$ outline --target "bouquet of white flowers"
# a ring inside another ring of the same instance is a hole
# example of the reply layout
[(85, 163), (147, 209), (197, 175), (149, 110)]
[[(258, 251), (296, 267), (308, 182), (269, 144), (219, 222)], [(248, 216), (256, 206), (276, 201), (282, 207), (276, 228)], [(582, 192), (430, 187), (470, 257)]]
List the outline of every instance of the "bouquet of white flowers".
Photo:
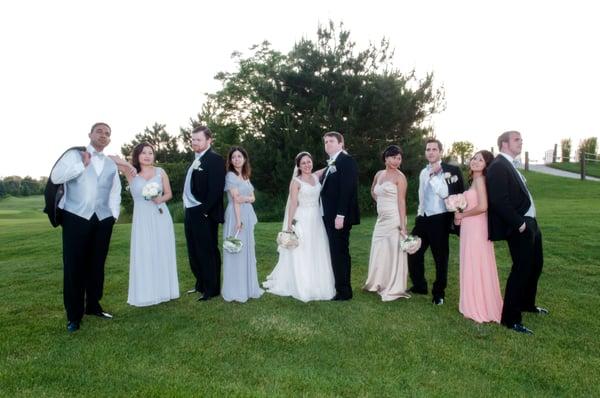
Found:
[(142, 195), (144, 199), (149, 201), (163, 194), (160, 185), (156, 182), (152, 182), (145, 185), (142, 190)]
[(292, 221), (292, 228), (289, 230), (284, 230), (279, 232), (276, 239), (278, 246), (288, 249), (293, 249), (299, 246), (299, 239), (297, 235), (294, 230), (297, 221), (294, 218)]
[(465, 208), (466, 210), (467, 204), (467, 200), (463, 194), (455, 194), (449, 196), (444, 200), (447, 210), (451, 212), (455, 212), (457, 211), (462, 213)]
[(235, 253), (239, 253), (243, 247), (243, 242), (238, 238), (239, 230), (238, 230), (234, 236), (229, 236), (223, 240), (223, 250), (227, 251), (227, 252), (235, 254)]
[(421, 240), (418, 236), (408, 235), (403, 239), (401, 239), (400, 244), (400, 249), (405, 252), (409, 254), (413, 254), (417, 252), (421, 246)]
[(292, 249), (296, 248), (299, 244), (298, 235), (293, 231), (280, 231), (277, 236), (277, 244), (281, 247), (288, 249)]

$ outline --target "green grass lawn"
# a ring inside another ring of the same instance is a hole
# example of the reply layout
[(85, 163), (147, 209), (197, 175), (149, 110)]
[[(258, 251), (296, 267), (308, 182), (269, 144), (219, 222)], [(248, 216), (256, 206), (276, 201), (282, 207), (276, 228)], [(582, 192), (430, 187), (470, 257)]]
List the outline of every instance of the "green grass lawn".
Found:
[[(567, 163), (558, 162), (549, 164), (547, 166), (562, 170), (572, 172), (579, 174), (581, 173), (581, 168), (580, 163), (571, 163), (573, 162)], [(600, 162), (594, 161), (588, 161), (586, 164), (586, 175), (598, 178), (600, 178)]]
[[(352, 232), (352, 275), (355, 297), (351, 302), (301, 302), (268, 294), (244, 304), (225, 303), (222, 299), (199, 303), (194, 295), (143, 309), (126, 305), (130, 224), (116, 224), (106, 269), (104, 308), (116, 316), (110, 321), (85, 317), (80, 331), (68, 335), (62, 300), (61, 229), (52, 229), (40, 212), (41, 198), (0, 200), (0, 396), (38, 396), (292, 396), (599, 396), (600, 362), (600, 246), (597, 241), (600, 231), (600, 184), (532, 173), (528, 173), (544, 239), (545, 265), (539, 286), (538, 303), (550, 309), (549, 317), (524, 314), (524, 324), (535, 331), (535, 336), (521, 335), (495, 324), (479, 325), (463, 318), (458, 311), (458, 266), (457, 239), (452, 238), (449, 284), (446, 305), (437, 308), (424, 296), (384, 303), (377, 296), (359, 290), (366, 277), (373, 218), (366, 220)], [(256, 230), (259, 277), (263, 280), (276, 263), (275, 239), (280, 223), (259, 223)], [(176, 225), (180, 290), (192, 287), (192, 276), (188, 266), (182, 225)], [(510, 267), (505, 243), (495, 245), (502, 290)], [(432, 259), (428, 255), (426, 267), (429, 280), (433, 277)]]

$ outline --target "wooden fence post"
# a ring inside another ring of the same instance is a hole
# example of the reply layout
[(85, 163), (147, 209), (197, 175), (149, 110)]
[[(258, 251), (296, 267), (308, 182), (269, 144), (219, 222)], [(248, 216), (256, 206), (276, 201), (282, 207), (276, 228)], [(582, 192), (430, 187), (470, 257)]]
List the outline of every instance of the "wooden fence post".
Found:
[(585, 180), (585, 172), (586, 174), (585, 167), (585, 153), (584, 149), (581, 149), (580, 152), (580, 178), (581, 180)]
[(525, 153), (525, 171), (529, 171), (529, 154), (527, 150)]
[(557, 159), (557, 144), (555, 144), (554, 147), (553, 154), (552, 163), (556, 163)]

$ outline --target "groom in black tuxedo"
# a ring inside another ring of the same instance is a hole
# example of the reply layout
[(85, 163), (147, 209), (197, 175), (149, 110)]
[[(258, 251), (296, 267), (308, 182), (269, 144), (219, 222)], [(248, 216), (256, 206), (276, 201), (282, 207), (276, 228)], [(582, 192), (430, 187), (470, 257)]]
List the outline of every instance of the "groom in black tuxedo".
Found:
[(517, 332), (528, 334), (534, 333), (522, 324), (521, 311), (530, 312), (545, 315), (549, 313), (547, 309), (536, 306), (535, 302), (538, 282), (543, 266), (542, 236), (536, 218), (536, 209), (524, 177), (516, 167), (515, 158), (522, 152), (522, 135), (516, 131), (509, 131), (500, 135), (498, 139), (499, 154), (489, 166), (486, 178), (488, 194), (488, 203), (489, 239), (493, 241), (506, 240), (508, 245), (513, 264), (506, 285), (501, 323)]
[(225, 163), (223, 158), (211, 149), (212, 133), (207, 126), (198, 126), (192, 132), (192, 148), (195, 153), (195, 158), (187, 173), (184, 185), (183, 198), (185, 210), (184, 224), (190, 267), (196, 279), (195, 287), (187, 293), (198, 292), (202, 294), (198, 301), (205, 301), (220, 294), (221, 265), (221, 257), (218, 245), (218, 225), (224, 222), (224, 215), (223, 200), (225, 180)]
[(332, 300), (348, 300), (352, 299), (351, 276), (351, 259), (349, 249), (349, 237), (352, 226), (360, 223), (357, 195), (358, 181), (358, 174), (357, 165), (354, 159), (344, 151), (344, 140), (342, 134), (335, 132), (329, 132), (324, 135), (325, 152), (329, 155), (328, 165), (321, 178), (322, 187), (321, 196), (324, 223), (328, 238), (333, 271), (335, 280), (336, 294)]
[(440, 305), (444, 304), (447, 281), (449, 250), (449, 232), (456, 232), (453, 220), (453, 213), (447, 211), (443, 200), (450, 195), (464, 192), (464, 186), (462, 174), (459, 168), (441, 161), (443, 149), (441, 142), (437, 139), (431, 138), (426, 141), (425, 156), (429, 164), (420, 172), (418, 193), (419, 199), (418, 212), (412, 234), (420, 237), (422, 242), (420, 249), (412, 255), (408, 255), (409, 272), (413, 285), (410, 289), (411, 293), (428, 294), (428, 289), (424, 271), (424, 253), (430, 246), (436, 268), (436, 279), (433, 284), (432, 293), (434, 304)]

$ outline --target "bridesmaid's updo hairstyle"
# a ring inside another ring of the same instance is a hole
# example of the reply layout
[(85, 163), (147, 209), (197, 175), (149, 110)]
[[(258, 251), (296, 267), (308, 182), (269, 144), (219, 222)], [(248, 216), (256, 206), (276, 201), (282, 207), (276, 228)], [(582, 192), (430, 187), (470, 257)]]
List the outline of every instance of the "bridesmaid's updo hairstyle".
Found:
[(145, 147), (149, 147), (152, 151), (154, 155), (155, 153), (154, 147), (149, 143), (147, 142), (142, 142), (135, 146), (132, 152), (131, 157), (131, 162), (132, 164), (136, 169), (138, 173), (141, 172), (141, 166), (139, 161), (139, 157)]
[(298, 153), (295, 158), (295, 162), (296, 166), (298, 169), (296, 176), (297, 176), (301, 175), (300, 164), (300, 163), (305, 156), (308, 156), (311, 160), (312, 161), (313, 159), (310, 153), (305, 151), (301, 151), (303, 152)]
[(242, 167), (241, 172), (241, 176), (244, 180), (248, 180), (251, 175), (251, 169), (250, 162), (247, 151), (243, 147), (239, 146), (234, 146), (230, 148), (228, 153), (226, 165), (226, 170), (230, 171), (239, 176), (240, 176), (240, 172), (239, 174), (232, 163), (232, 155), (237, 151), (241, 153), (244, 159), (244, 163)]
[(389, 145), (383, 152), (381, 156), (382, 161), (385, 163), (385, 159), (389, 157), (392, 157), (398, 155), (402, 155), (402, 151), (400, 147), (396, 145)]
[[(494, 156), (490, 151), (486, 150), (480, 150), (473, 155), (471, 159), (472, 160), (477, 154), (481, 154), (485, 162), (485, 166), (483, 170), (482, 171), (482, 175), (485, 176), (487, 172), (487, 169), (493, 160), (494, 160)], [(472, 183), (473, 179), (473, 173), (470, 167), (469, 168), (469, 183)]]

